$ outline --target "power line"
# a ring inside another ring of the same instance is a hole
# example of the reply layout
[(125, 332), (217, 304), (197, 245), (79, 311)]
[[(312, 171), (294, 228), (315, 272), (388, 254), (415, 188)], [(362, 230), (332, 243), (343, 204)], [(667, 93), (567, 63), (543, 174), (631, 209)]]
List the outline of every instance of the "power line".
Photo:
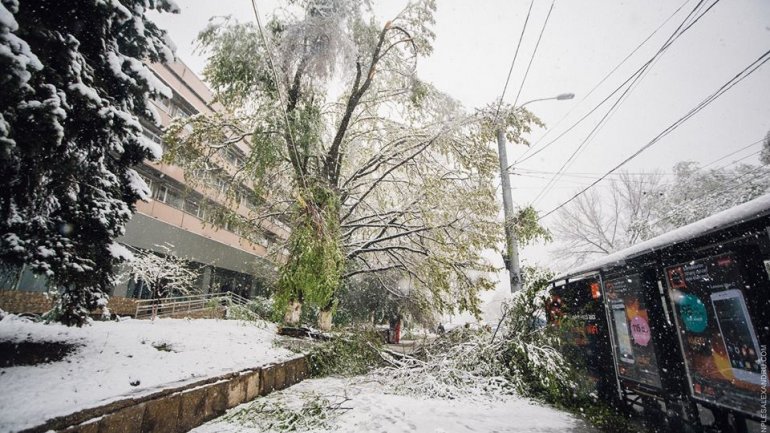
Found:
[(531, 56), (523, 78), (520, 86), (516, 96), (514, 100), (513, 107), (515, 108), (525, 84), (527, 78), (531, 67), (534, 60), (540, 44), (543, 35), (546, 28), (553, 9), (554, 8), (555, 0), (552, 0), (550, 8), (546, 17), (542, 28)]
[(770, 59), (770, 50), (768, 50), (724, 84), (683, 116), (670, 125), (650, 141), (633, 154), (614, 167), (590, 185), (539, 218), (542, 219), (548, 216), (572, 201), (624, 165), (652, 146), (714, 101), (734, 86), (749, 76)]
[[(701, 0), (689, 14), (688, 14), (682, 22), (653, 57), (641, 66), (622, 83), (618, 86), (612, 92), (596, 105), (588, 112), (555, 138), (549, 142), (540, 149), (527, 157), (517, 161), (513, 165), (523, 162), (533, 157), (560, 139), (590, 116), (630, 82), (634, 80), (648, 68), (660, 54), (668, 48), (683, 33), (682, 29), (686, 23), (700, 7), (705, 0)], [(686, 28), (689, 29), (691, 25)]]
[[(591, 140), (606, 123), (610, 116), (615, 113), (620, 104), (624, 101), (626, 97), (643, 78), (648, 70), (663, 53), (683, 34), (707, 13), (720, 0), (716, 0), (711, 6), (699, 15), (696, 16), (690, 24), (684, 27), (688, 20), (697, 13), (704, 1), (705, 0), (701, 0), (653, 57), (638, 70), (632, 78), (628, 86), (575, 150), (562, 165), (557, 173), (553, 176), (555, 180), (560, 174), (577, 156), (580, 152)], [(553, 181), (549, 181), (540, 193), (535, 198), (532, 202), (534, 204), (548, 192), (550, 186), (553, 185)]]
[[(764, 142), (764, 137), (741, 147), (737, 150), (728, 153), (699, 167), (698, 171), (703, 170), (712, 165), (760, 143)], [(619, 176), (623, 175), (646, 176), (652, 175), (671, 176), (675, 176), (677, 173), (656, 171), (644, 172), (632, 172), (624, 171), (617, 173), (612, 173), (609, 175)], [(574, 177), (595, 180), (604, 173), (596, 172), (562, 172), (562, 177)], [(521, 167), (517, 167), (513, 175), (521, 175), (520, 171), (524, 171), (524, 174), (533, 174), (552, 175), (558, 172), (533, 169)], [(762, 151), (759, 150), (715, 169), (718, 170), (737, 163), (757, 154)]]
[(534, 0), (531, 1), (525, 20), (516, 48), (507, 76), (503, 90), (494, 116), (496, 121), (504, 97), (508, 87), (511, 76), (519, 51), (526, 29), (529, 19), (534, 2)]
[(290, 146), (294, 153), (297, 160), (296, 166), (301, 183), (305, 186), (307, 182), (300, 162), (301, 160), (297, 147), (286, 107), (286, 103), (280, 88), (280, 83), (277, 71), (273, 60), (272, 55), (268, 41), (265, 35), (261, 20), (259, 14), (256, 0), (251, 0), (252, 5), (259, 31), (267, 56), (269, 65), (271, 69), (275, 83), (286, 125), (290, 141)]
[[(558, 120), (554, 126), (548, 129), (540, 139), (529, 147), (524, 153), (514, 164), (515, 165), (529, 158), (525, 158), (529, 152), (535, 149), (548, 135), (552, 131), (556, 130), (561, 123), (582, 103), (589, 97), (611, 76), (629, 59), (676, 15), (691, 0), (686, 0), (667, 18), (651, 33), (640, 43), (622, 60), (597, 83), (593, 87), (590, 91), (577, 102), (562, 118)], [(554, 142), (552, 141), (546, 145), (543, 149), (539, 149), (535, 154), (540, 152)]]
[[(723, 160), (752, 146), (762, 143), (765, 139), (759, 139), (759, 140), (751, 143), (741, 148), (715, 160), (701, 167), (701, 169), (705, 169), (707, 167), (715, 163)], [(755, 152), (754, 154), (748, 155), (750, 156), (760, 152)], [(737, 161), (745, 159), (743, 158)]]

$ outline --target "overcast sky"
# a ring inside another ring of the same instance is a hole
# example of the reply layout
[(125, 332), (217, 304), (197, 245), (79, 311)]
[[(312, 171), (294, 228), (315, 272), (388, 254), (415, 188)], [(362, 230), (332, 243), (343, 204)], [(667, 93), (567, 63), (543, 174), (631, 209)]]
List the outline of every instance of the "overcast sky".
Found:
[[(518, 103), (568, 92), (577, 94), (572, 101), (544, 101), (527, 105), (552, 129), (535, 150), (554, 138), (590, 110), (655, 53), (699, 1), (695, 0), (637, 0), (617, 1), (595, 0), (557, 0)], [(630, 155), (770, 48), (770, 0), (732, 0), (720, 2), (667, 50), (566, 170), (584, 176), (598, 176)], [(418, 65), (419, 75), (472, 108), (493, 102), (501, 93), (530, 2), (525, 0), (438, 0), (435, 53)], [(764, 66), (626, 166), (631, 171), (659, 169), (670, 174), (673, 163), (692, 159), (705, 164), (764, 137), (770, 128), (770, 63)], [(158, 25), (168, 30), (177, 45), (179, 58), (200, 74), (206, 59), (192, 51), (194, 38), (212, 15), (232, 15), (243, 21), (254, 20), (250, 0), (178, 0), (182, 14), (157, 16)], [(541, 153), (521, 165), (521, 169), (547, 172), (513, 176), (514, 201), (522, 205), (530, 202), (547, 183), (550, 173), (559, 169), (609, 107), (609, 103)], [(536, 0), (505, 100), (512, 104), (552, 1)], [(579, 186), (591, 182), (587, 177), (564, 176), (550, 193), (535, 203), (538, 210), (545, 213), (572, 195)], [(582, 100), (599, 81), (669, 17), (669, 21), (588, 99)], [(394, 15), (406, 2), (387, 0), (374, 5), (383, 21)], [(759, 143), (718, 164), (722, 165), (747, 156), (746, 162), (756, 162)], [(530, 248), (521, 255), (541, 262), (547, 260), (543, 248)], [(263, 18), (274, 11), (276, 1), (257, 1)], [(526, 151), (522, 145), (508, 150), (512, 160)], [(533, 132), (531, 142), (536, 142), (546, 133), (547, 129)]]

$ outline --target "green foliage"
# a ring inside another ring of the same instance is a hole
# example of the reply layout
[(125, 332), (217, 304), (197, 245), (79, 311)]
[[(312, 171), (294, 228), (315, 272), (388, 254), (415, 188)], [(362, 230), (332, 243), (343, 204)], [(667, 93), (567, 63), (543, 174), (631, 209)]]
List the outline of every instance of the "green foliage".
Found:
[(302, 192), (298, 199), (295, 212), (295, 220), (289, 240), (289, 258), (281, 268), (276, 297), (276, 311), (282, 311), (290, 301), (298, 300), (320, 308), (329, 308), (333, 302), (333, 295), (340, 284), (344, 261), (340, 243), (339, 212), (340, 206), (338, 197), (332, 190), (316, 183)]
[(507, 309), (504, 324), (504, 349), (501, 353), (502, 360), (507, 366), (510, 375), (519, 393), (526, 396), (541, 399), (555, 406), (572, 412), (587, 419), (593, 426), (608, 432), (623, 431), (634, 432), (639, 430), (629, 420), (605, 402), (599, 401), (591, 395), (593, 384), (588, 377), (584, 366), (576, 364), (573, 359), (563, 356), (564, 349), (570, 342), (564, 340), (565, 330), (575, 326), (566, 319), (557, 327), (545, 325), (545, 302), (549, 282), (554, 278), (553, 272), (540, 268), (526, 266), (523, 270), (525, 285), (522, 291), (516, 293)]
[(257, 323), (263, 321), (269, 321), (275, 318), (272, 299), (256, 296), (244, 305), (229, 304), (227, 311), (227, 319), (248, 321)]
[(511, 141), (519, 143), (539, 120), (528, 111), (504, 107), (498, 120), (481, 113), (468, 114), (459, 102), (416, 77), (416, 61), (432, 52), (435, 0), (410, 1), (391, 21), (381, 22), (366, 2), (339, 0), (316, 2), (288, 0), (292, 14), (277, 13), (266, 23), (264, 40), (255, 26), (228, 19), (211, 23), (199, 36), (200, 46), (210, 57), (204, 73), (226, 111), (219, 115), (193, 116), (170, 128), (169, 145), (178, 156), (189, 152), (185, 169), (206, 170), (213, 148), (232, 145), (243, 139), (252, 145), (252, 154), (229, 186), (236, 189), (245, 184), (264, 199), (248, 220), (267, 219), (279, 213), (291, 213), (291, 234), (286, 247), (288, 257), (281, 268), (275, 296), (275, 316), (294, 300), (313, 309), (334, 309), (336, 293), (344, 277), (367, 272), (394, 271), (411, 282), (409, 296), (402, 303), (429, 320), (432, 313), (452, 313), (460, 309), (479, 314), (479, 292), (495, 288), (490, 276), (493, 271), (480, 252), (495, 246), (501, 238), (494, 182), (498, 158), (489, 144), (501, 123)]
[(334, 417), (335, 403), (321, 395), (314, 393), (302, 399), (302, 406), (294, 407), (277, 398), (257, 399), (249, 404), (232, 410), (221, 418), (225, 421), (261, 431), (287, 432), (292, 431), (327, 431), (330, 427), (329, 421)]
[[(208, 25), (198, 34), (198, 49), (209, 56), (203, 72), (204, 77), (216, 94), (218, 101), (229, 104), (245, 104), (256, 93), (265, 93), (277, 98), (276, 87), (257, 28), (253, 23), (242, 24), (228, 17), (222, 18), (211, 18)], [(246, 53), (250, 55), (233, 55), (233, 53)]]
[(336, 337), (313, 348), (308, 356), (312, 377), (322, 377), (330, 375), (341, 375), (346, 376), (363, 374), (384, 364), (379, 352), (382, 344), (382, 337), (373, 329), (365, 328), (343, 336)]
[(550, 242), (552, 238), (551, 232), (539, 223), (537, 212), (532, 205), (519, 209), (514, 217), (508, 222), (509, 228), (513, 230), (517, 238), (522, 245), (527, 245), (535, 241), (540, 240), (544, 242)]
[(503, 361), (507, 366), (518, 391), (525, 395), (544, 399), (550, 403), (565, 398), (571, 398), (576, 386), (574, 372), (558, 350), (559, 334), (545, 326), (545, 313), (544, 304), (546, 291), (553, 274), (549, 271), (533, 267), (523, 267), (524, 289), (514, 294), (506, 309), (502, 328), (504, 347), (501, 353)]

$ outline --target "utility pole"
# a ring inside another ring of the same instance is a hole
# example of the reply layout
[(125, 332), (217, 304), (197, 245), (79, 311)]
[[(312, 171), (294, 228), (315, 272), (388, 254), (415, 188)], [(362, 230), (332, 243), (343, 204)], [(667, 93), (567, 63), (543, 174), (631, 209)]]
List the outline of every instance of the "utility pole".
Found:
[(518, 244), (515, 232), (511, 224), (514, 214), (508, 166), (505, 135), (503, 129), (497, 129), (497, 139), (503, 200), (504, 220), (508, 262), (508, 267), (511, 291), (513, 293), (521, 289), (521, 284), (520, 269), (518, 253)]
[[(511, 293), (518, 291), (522, 288), (522, 281), (519, 262), (518, 243), (515, 232), (511, 224), (514, 217), (514, 213), (507, 156), (505, 135), (503, 128), (498, 128), (497, 133), (497, 139), (503, 202), (505, 232)], [(568, 100), (574, 98), (574, 94), (570, 93), (566, 93), (553, 97), (536, 99), (528, 101), (513, 109), (516, 110), (521, 108), (530, 103), (539, 101), (552, 100)]]

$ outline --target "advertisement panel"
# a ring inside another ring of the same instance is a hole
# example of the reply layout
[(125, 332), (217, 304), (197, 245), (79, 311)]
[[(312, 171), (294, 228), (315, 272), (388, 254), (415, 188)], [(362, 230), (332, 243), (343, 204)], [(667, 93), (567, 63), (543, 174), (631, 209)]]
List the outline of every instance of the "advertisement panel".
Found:
[[(610, 374), (610, 356), (606, 333), (606, 325), (601, 298), (600, 282), (596, 277), (572, 282), (551, 291), (551, 297), (546, 306), (549, 323), (559, 326), (565, 334), (564, 339), (569, 343), (564, 349), (566, 356), (576, 363), (585, 367), (588, 377), (593, 383), (597, 391), (602, 387), (606, 387), (607, 378)], [(612, 391), (602, 390), (600, 394)]]
[(671, 300), (674, 307), (681, 345), (693, 397), (699, 400), (751, 414), (760, 414), (761, 379), (760, 348), (755, 328), (746, 305), (746, 292), (747, 282), (742, 270), (739, 256), (731, 252), (666, 268), (666, 276)]
[(641, 283), (639, 273), (607, 280), (604, 285), (607, 300), (606, 304), (610, 321), (610, 330), (614, 345), (614, 356), (617, 373), (620, 378), (655, 388), (661, 388), (661, 381), (656, 354), (655, 347), (651, 337), (650, 321), (644, 299), (643, 287)]

